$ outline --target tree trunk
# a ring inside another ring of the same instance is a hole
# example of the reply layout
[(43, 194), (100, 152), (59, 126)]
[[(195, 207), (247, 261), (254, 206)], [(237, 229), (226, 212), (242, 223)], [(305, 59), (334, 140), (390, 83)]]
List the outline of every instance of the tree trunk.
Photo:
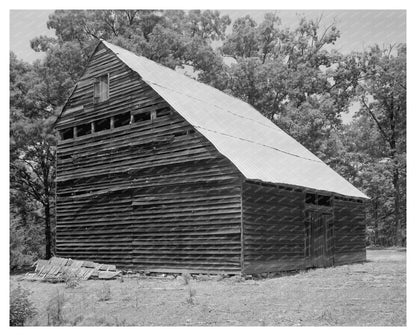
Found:
[(50, 259), (52, 255), (51, 254), (51, 248), (52, 244), (51, 238), (51, 234), (50, 207), (49, 199), (48, 199), (45, 205), (45, 255), (46, 259)]
[(401, 245), (402, 240), (401, 237), (400, 213), (400, 193), (399, 172), (398, 164), (399, 163), (395, 162), (395, 166), (393, 174), (394, 197), (394, 205), (395, 227), (395, 245), (397, 246)]
[(374, 245), (379, 245), (379, 228), (378, 211), (378, 197), (375, 198), (374, 211), (374, 222), (375, 220), (374, 227), (375, 232), (374, 237)]

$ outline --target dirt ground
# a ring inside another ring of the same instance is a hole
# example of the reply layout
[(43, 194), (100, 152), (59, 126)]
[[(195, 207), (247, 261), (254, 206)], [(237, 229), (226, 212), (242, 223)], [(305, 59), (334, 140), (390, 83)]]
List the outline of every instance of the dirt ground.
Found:
[(30, 297), (38, 311), (37, 316), (27, 324), (34, 325), (48, 325), (48, 311), (57, 299), (50, 301), (57, 293), (61, 293), (62, 313), (62, 321), (68, 325), (112, 325), (159, 326), (331, 326), (339, 325), (354, 326), (406, 326), (406, 254), (405, 250), (367, 250), (368, 262), (325, 269), (313, 269), (295, 274), (266, 279), (242, 281), (238, 278), (212, 279), (191, 279), (189, 285), (184, 284), (183, 278), (124, 278), (123, 283), (119, 280), (104, 281), (94, 280), (82, 281), (77, 288), (66, 288), (64, 284), (55, 284), (25, 281), (18, 281), (19, 276), (12, 276), (10, 285), (13, 289), (19, 282), (22, 287), (33, 291)]

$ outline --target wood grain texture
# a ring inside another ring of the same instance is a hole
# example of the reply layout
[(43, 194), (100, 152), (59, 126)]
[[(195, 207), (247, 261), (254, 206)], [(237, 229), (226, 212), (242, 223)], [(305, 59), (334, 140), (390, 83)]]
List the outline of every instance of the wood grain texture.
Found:
[[(117, 117), (128, 113), (135, 116), (151, 112), (151, 118), (75, 138), (59, 141), (57, 153), (57, 254), (62, 257), (82, 259), (115, 264), (119, 267), (139, 270), (178, 271), (188, 270), (213, 273), (236, 273), (240, 272), (241, 202), (241, 173), (202, 136), (145, 83), (105, 48), (99, 48), (93, 57), (87, 70), (70, 99), (62, 116), (57, 125), (58, 130), (94, 122), (94, 128), (104, 118), (112, 118), (117, 126)], [(108, 72), (110, 80), (110, 96), (107, 102), (93, 104), (93, 85), (95, 77)]]
[(356, 262), (362, 262), (366, 260), (366, 241), (365, 208), (365, 203), (338, 197), (334, 199), (335, 233), (335, 264), (338, 265)]
[(289, 191), (279, 187), (245, 182), (243, 186), (243, 225), (244, 247), (244, 260), (243, 273), (250, 274), (298, 269), (304, 267), (304, 222), (303, 207), (304, 193), (297, 191)]

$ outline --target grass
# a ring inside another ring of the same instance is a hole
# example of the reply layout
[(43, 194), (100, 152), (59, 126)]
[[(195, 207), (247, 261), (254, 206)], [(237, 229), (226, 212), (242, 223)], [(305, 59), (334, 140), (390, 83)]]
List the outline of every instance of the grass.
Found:
[[(167, 326), (184, 325), (207, 326), (211, 325), (282, 326), (302, 325), (315, 326), (341, 325), (360, 326), (406, 326), (406, 252), (402, 250), (367, 250), (368, 262), (325, 269), (316, 269), (300, 272), (294, 275), (258, 280), (234, 281), (233, 278), (192, 280), (193, 294), (197, 293), (197, 300), (189, 291), (189, 284), (185, 284), (183, 278), (172, 279), (166, 278), (140, 278), (124, 277), (123, 282), (115, 280), (109, 281), (90, 280), (80, 282), (76, 288), (67, 288), (63, 282), (55, 284), (23, 281), (19, 284), (33, 292), (30, 297), (39, 314), (31, 321), (31, 325), (48, 325), (48, 302), (59, 291), (65, 294), (65, 302), (62, 308), (63, 319), (70, 325), (106, 325)], [(11, 276), (11, 285), (15, 286), (18, 276)], [(186, 302), (192, 297), (193, 305)], [(103, 296), (107, 300), (100, 300)]]

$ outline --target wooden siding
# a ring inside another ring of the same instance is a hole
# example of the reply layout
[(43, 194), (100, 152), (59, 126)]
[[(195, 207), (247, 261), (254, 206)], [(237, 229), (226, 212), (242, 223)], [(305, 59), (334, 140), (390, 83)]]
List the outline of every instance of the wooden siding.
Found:
[(244, 237), (243, 244), (244, 251), (243, 256), (243, 273), (250, 274), (299, 269), (304, 267), (304, 193), (300, 191), (290, 191), (280, 187), (244, 182), (242, 200), (243, 208), (243, 233)]
[[(199, 272), (217, 273), (221, 272), (238, 273), (241, 268), (241, 175), (232, 164), (217, 151), (202, 135), (197, 132), (175, 111), (159, 116), (153, 112), (170, 106), (108, 49), (101, 45), (91, 59), (89, 67), (69, 100), (65, 110), (57, 125), (57, 129), (62, 130), (129, 113), (136, 115), (151, 112), (153, 118), (71, 139), (59, 141), (57, 153), (57, 254), (62, 257), (84, 259), (105, 263), (113, 263), (122, 268), (164, 272), (181, 272), (185, 270)], [(109, 73), (110, 93), (108, 101), (93, 104), (93, 84), (96, 77)]]
[(366, 233), (365, 216), (365, 203), (354, 200), (348, 200), (343, 198), (335, 197), (334, 202), (334, 209), (335, 223), (334, 227), (335, 233), (335, 264), (338, 265), (346, 264), (356, 262), (362, 262), (366, 260), (366, 248), (365, 237)]

